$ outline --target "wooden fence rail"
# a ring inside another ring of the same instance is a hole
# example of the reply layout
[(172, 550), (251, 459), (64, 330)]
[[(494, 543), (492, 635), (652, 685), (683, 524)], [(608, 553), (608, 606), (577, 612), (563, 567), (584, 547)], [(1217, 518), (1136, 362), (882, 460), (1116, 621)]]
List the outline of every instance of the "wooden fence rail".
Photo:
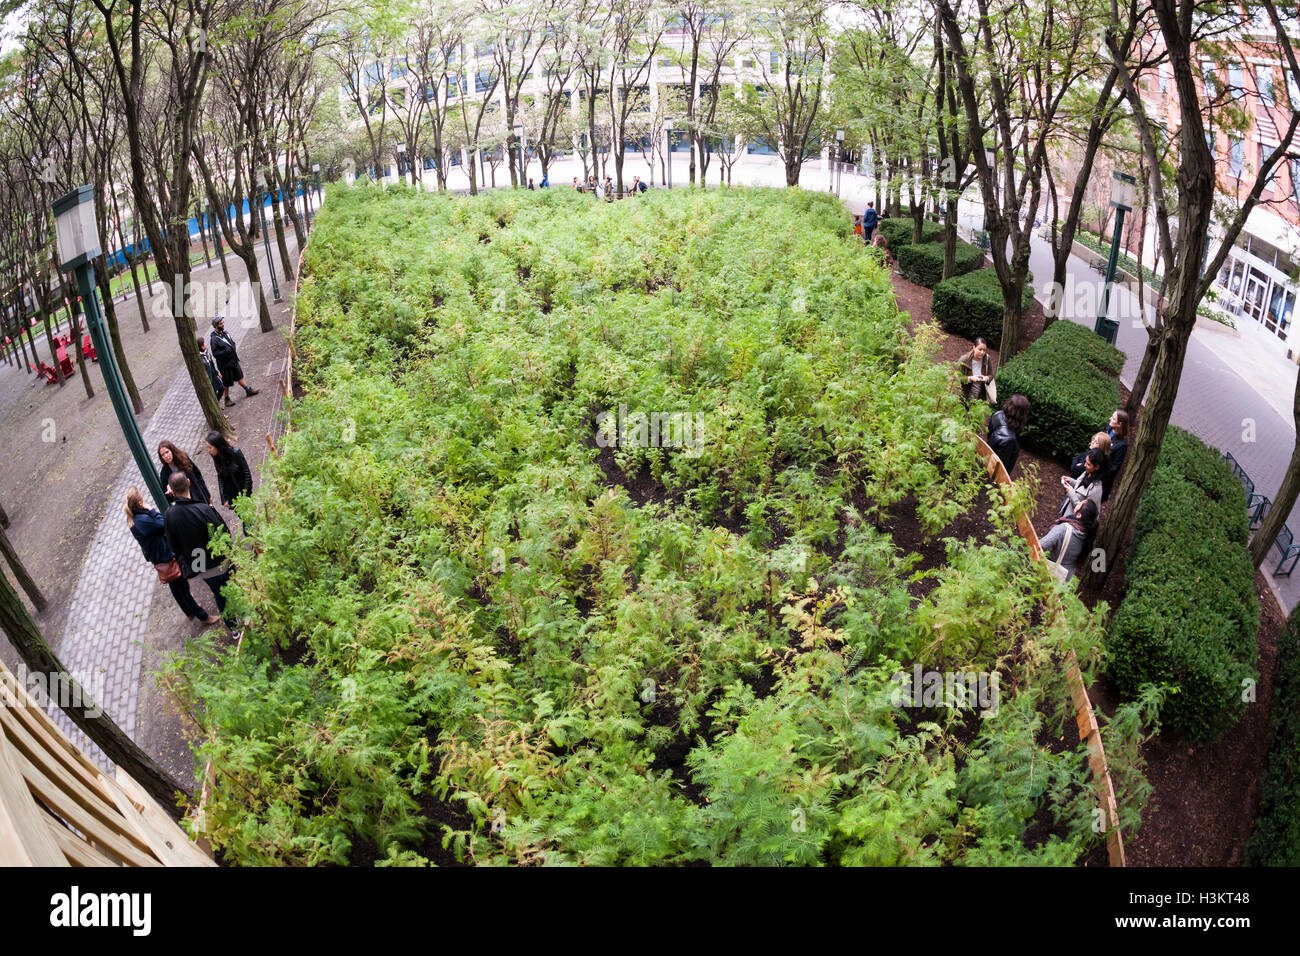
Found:
[(0, 866), (214, 866), (213, 860), (195, 845), (169, 815), (130, 776), (119, 770), (114, 778), (107, 775), (62, 733), (16, 677), (0, 662)]
[[(1079, 737), (1086, 745), (1097, 801), (1103, 812), (1109, 863), (1115, 868), (1127, 865), (1119, 822), (1116, 796), (1108, 768), (1100, 731), (1090, 699), (1083, 683), (1076, 656), (1071, 649), (1065, 660), (1066, 671), (1075, 710)], [(986, 466), (991, 477), (999, 484), (1010, 488), (1015, 487), (1003, 463), (986, 442), (977, 436), (978, 445), (977, 453)], [(1024, 511), (1017, 514), (1017, 526), (1035, 560), (1047, 561), (1036, 532)], [(1049, 608), (1049, 613), (1056, 615), (1061, 614), (1061, 607)]]

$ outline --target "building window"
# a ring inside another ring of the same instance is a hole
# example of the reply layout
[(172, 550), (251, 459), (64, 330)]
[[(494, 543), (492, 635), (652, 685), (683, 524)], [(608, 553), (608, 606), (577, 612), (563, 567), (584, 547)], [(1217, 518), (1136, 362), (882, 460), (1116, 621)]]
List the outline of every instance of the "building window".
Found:
[(1167, 93), (1169, 85), (1169, 68), (1168, 64), (1162, 64), (1158, 71), (1159, 92), (1163, 93)]
[(1256, 65), (1256, 81), (1259, 98), (1262, 104), (1270, 107), (1274, 105), (1273, 74), (1272, 67), (1267, 65)]
[(1227, 68), (1227, 84), (1230, 95), (1234, 98), (1240, 98), (1244, 91), (1243, 80), (1243, 73), (1241, 65), (1237, 64), (1229, 64)]
[(1300, 159), (1290, 159), (1290, 169), (1292, 192), (1292, 198), (1298, 203), (1300, 203)]
[(1217, 95), (1217, 78), (1214, 64), (1210, 61), (1203, 61), (1202, 66), (1204, 87), (1207, 99), (1214, 99)]
[(1229, 164), (1231, 172), (1236, 176), (1242, 175), (1244, 164), (1245, 146), (1244, 139), (1236, 137), (1230, 137)]

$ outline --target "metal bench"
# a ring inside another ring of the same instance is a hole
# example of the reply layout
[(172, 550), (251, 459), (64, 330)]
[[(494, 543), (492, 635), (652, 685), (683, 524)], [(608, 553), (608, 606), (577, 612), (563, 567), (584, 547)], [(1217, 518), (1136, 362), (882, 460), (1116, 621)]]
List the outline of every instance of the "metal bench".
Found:
[[(1275, 545), (1281, 557), (1277, 566), (1273, 573), (1274, 576), (1289, 576), (1300, 557), (1300, 547), (1295, 542), (1294, 535), (1287, 525), (1283, 525), (1276, 538)], [(1290, 560), (1290, 564), (1283, 572), (1283, 567)]]

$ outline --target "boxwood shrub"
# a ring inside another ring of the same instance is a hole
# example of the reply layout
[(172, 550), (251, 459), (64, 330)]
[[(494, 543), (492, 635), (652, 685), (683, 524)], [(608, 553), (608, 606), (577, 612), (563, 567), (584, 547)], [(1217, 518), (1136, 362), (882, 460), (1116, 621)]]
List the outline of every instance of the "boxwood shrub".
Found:
[[(884, 236), (891, 249), (912, 243), (914, 224), (910, 217), (899, 217), (880, 220), (877, 228)], [(925, 220), (922, 224), (921, 243), (942, 242), (944, 228), (943, 224)]]
[(1092, 435), (1104, 425), (1119, 404), (1118, 374), (1123, 365), (1124, 354), (1085, 327), (1063, 320), (1054, 323), (1027, 349), (998, 368), (996, 378), (999, 397), (1024, 394), (1030, 401), (1029, 423), (1020, 437), (1022, 442), (1030, 444), (1063, 461), (1087, 447)]
[(1251, 866), (1300, 866), (1300, 608), (1293, 612), (1278, 640), (1273, 701), (1273, 735), (1255, 830), (1246, 848), (1245, 863)]
[(1238, 719), (1243, 709), (1243, 681), (1255, 678), (1259, 608), (1253, 586), (1254, 568), (1246, 548), (1248, 527), (1243, 489), (1220, 454), (1180, 428), (1168, 428), (1157, 466), (1138, 505), (1132, 551), (1126, 568), (1126, 594), (1113, 620), (1107, 647), (1109, 673), (1120, 695), (1132, 698), (1143, 683), (1165, 683), (1178, 689), (1167, 698), (1161, 712), (1161, 725), (1200, 743), (1213, 740)]
[[(945, 330), (972, 340), (978, 337), (985, 338), (994, 350), (1000, 349), (1003, 312), (1003, 295), (994, 268), (984, 268), (942, 281), (935, 286), (932, 301), (932, 316)], [(1023, 307), (1027, 309), (1033, 301), (1032, 275), (1027, 275), (1022, 302)]]
[[(916, 245), (891, 246), (903, 276), (912, 282), (933, 289), (942, 279), (944, 247), (942, 242), (929, 242)], [(956, 245), (954, 275), (961, 275), (980, 268), (984, 262), (984, 251), (975, 246), (959, 241)]]

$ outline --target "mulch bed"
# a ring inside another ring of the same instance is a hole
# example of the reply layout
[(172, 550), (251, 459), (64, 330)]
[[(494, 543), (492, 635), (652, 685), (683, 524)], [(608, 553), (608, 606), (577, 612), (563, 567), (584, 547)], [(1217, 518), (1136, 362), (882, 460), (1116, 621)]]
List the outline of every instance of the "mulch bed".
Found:
[[(1124, 840), (1129, 866), (1233, 866), (1242, 864), (1245, 845), (1252, 831), (1259, 801), (1259, 782), (1264, 772), (1271, 736), (1272, 685), (1278, 635), (1287, 620), (1261, 573), (1256, 574), (1256, 586), (1262, 610), (1258, 638), (1258, 680), (1255, 703), (1248, 706), (1242, 720), (1211, 745), (1197, 747), (1170, 735), (1158, 735), (1143, 748), (1146, 776), (1154, 789), (1139, 831)], [(1056, 517), (1062, 497), (1059, 478), (1068, 472), (1062, 464), (1031, 447), (1022, 447), (1014, 478), (1037, 474), (1040, 490), (1033, 525), (1042, 534)], [(931, 291), (894, 274), (892, 280), (900, 309), (909, 314), (911, 328), (933, 323), (930, 308)], [(1080, 598), (1091, 608), (1104, 600), (1113, 612), (1123, 598), (1125, 561), (1122, 553), (1101, 591), (1080, 591)], [(1111, 714), (1119, 701), (1103, 675), (1088, 691), (1096, 710)], [(1020, 347), (1024, 348), (1044, 331), (1043, 307), (1036, 302), (1025, 315)], [(972, 347), (972, 341), (940, 330), (944, 338), (938, 361), (953, 362)], [(1088, 865), (1100, 864), (1105, 857), (1094, 854)], [(1128, 390), (1121, 386), (1121, 405), (1128, 400)], [(1103, 505), (1103, 522), (1109, 506)]]

